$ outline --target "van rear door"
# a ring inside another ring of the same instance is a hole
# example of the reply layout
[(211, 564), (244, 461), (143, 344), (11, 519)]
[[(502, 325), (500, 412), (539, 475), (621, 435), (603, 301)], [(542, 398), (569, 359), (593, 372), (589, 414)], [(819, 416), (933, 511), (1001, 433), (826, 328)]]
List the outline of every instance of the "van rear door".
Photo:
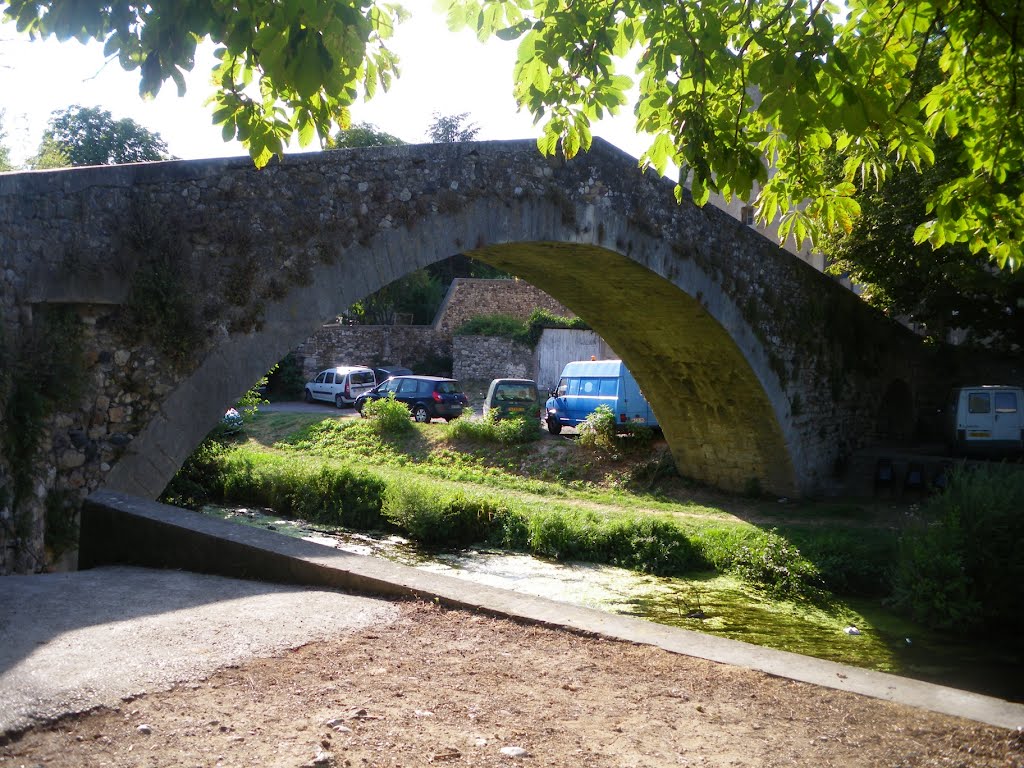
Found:
[(974, 446), (979, 449), (990, 448), (1020, 448), (1022, 438), (1022, 413), (1021, 390), (1014, 388), (986, 388), (966, 388), (961, 391), (956, 417), (956, 438), (961, 447)]
[(993, 417), (992, 438), (998, 443), (1012, 443), (1021, 441), (1021, 404), (1016, 390), (997, 391), (993, 391)]

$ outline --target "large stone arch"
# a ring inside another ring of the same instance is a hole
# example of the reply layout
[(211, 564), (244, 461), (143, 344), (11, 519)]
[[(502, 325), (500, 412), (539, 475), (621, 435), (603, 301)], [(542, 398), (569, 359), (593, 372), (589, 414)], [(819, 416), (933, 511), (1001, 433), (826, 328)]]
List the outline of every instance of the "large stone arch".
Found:
[(789, 404), (759, 340), (719, 284), (691, 260), (679, 265), (663, 240), (646, 233), (615, 212), (588, 207), (567, 218), (563, 200), (545, 197), (515, 200), (483, 200), (451, 213), (441, 213), (423, 225), (386, 230), (358, 244), (351, 244), (314, 268), (308, 285), (293, 288), (283, 299), (266, 307), (259, 331), (226, 337), (206, 354), (200, 366), (169, 395), (159, 415), (151, 420), (110, 474), (107, 487), (147, 497), (157, 496), (181, 463), (221, 415), (223, 407), (339, 310), (403, 276), (460, 251), (511, 272), (540, 287), (589, 322), (622, 355), (652, 402), (680, 468), (690, 476), (726, 489), (743, 490), (753, 483), (778, 493), (795, 494), (802, 485), (790, 456), (800, 452), (799, 437), (789, 428)]
[[(46, 486), (82, 495), (102, 486), (153, 498), (230, 402), (335, 312), (415, 269), (462, 251), (520, 275), (576, 311), (619, 350), (657, 411), (682, 472), (733, 491), (753, 486), (783, 494), (815, 492), (841, 457), (872, 435), (885, 385), (897, 378), (911, 383), (913, 392), (944, 385), (914, 337), (838, 285), (722, 211), (675, 200), (672, 182), (638, 170), (636, 160), (597, 140), (590, 152), (569, 160), (540, 157), (533, 142), (495, 142), (347, 150), (293, 156), (257, 172), (246, 158), (0, 175), (0, 312), (8, 351), (31, 337), (36, 318), (55, 306), (72, 307), (84, 320), (84, 390), (78, 402), (62, 403), (48, 425)], [(179, 274), (195, 312), (194, 341), (168, 352), (145, 333), (118, 335), (118, 313), (133, 302), (133, 287), (160, 254)]]

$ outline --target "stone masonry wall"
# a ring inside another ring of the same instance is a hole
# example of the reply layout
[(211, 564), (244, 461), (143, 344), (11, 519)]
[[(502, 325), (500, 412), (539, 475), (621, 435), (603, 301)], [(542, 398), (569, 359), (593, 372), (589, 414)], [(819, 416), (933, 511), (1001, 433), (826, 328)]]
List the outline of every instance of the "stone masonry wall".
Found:
[(461, 381), (488, 380), (495, 378), (534, 378), (535, 365), (533, 352), (529, 347), (507, 338), (484, 336), (455, 336), (453, 343), (453, 376)]
[(427, 370), (452, 359), (452, 340), (450, 335), (439, 332), (430, 326), (395, 325), (391, 326), (327, 324), (323, 326), (294, 351), (301, 364), (307, 381), (323, 369), (340, 365), (402, 365), (418, 372), (433, 373), (451, 372), (447, 370)]
[[(529, 364), (521, 364), (522, 350), (515, 352), (516, 362), (510, 363), (504, 343), (493, 350), (487, 344), (469, 343), (474, 352), (454, 351), (462, 342), (453, 343), (452, 332), (468, 320), (481, 315), (503, 314), (526, 320), (535, 309), (545, 309), (559, 316), (574, 317), (573, 313), (541, 290), (523, 280), (456, 278), (451, 284), (432, 326), (391, 325), (387, 326), (326, 324), (295, 350), (307, 380), (325, 368), (340, 365), (402, 365), (420, 373), (454, 375), (458, 378), (471, 378), (459, 372), (460, 364), (452, 362), (454, 357), (464, 361), (475, 378), (492, 378), (502, 376), (532, 376), (532, 355)], [(489, 372), (505, 370), (510, 365), (524, 373), (510, 374)], [(470, 354), (485, 354), (486, 362), (471, 362)]]
[(479, 315), (503, 314), (526, 320), (535, 309), (545, 309), (556, 315), (567, 317), (576, 317), (574, 313), (540, 289), (522, 280), (498, 280), (457, 278), (452, 284), (438, 313), (434, 324), (437, 329), (451, 334), (468, 320)]

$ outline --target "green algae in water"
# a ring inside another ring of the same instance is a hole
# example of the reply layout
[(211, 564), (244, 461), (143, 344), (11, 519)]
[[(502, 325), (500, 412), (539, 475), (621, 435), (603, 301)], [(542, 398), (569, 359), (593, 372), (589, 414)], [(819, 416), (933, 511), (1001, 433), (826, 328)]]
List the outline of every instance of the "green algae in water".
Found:
[[(729, 575), (706, 574), (692, 579), (662, 579), (645, 594), (634, 599), (631, 614), (658, 623), (680, 627), (757, 645), (883, 671), (898, 671), (899, 663), (888, 644), (876, 633), (867, 617), (845, 604), (837, 601), (825, 607), (770, 598)], [(847, 627), (855, 627), (861, 634), (848, 634)]]

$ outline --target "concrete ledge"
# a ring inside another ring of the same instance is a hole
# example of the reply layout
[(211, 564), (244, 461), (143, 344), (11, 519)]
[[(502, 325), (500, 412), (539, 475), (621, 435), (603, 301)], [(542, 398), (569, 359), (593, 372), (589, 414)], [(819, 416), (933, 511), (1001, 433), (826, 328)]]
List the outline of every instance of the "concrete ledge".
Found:
[(322, 586), (386, 596), (411, 596), (438, 600), (448, 605), (630, 642), (653, 645), (672, 652), (743, 667), (802, 682), (855, 693), (1006, 728), (1024, 727), (1024, 705), (947, 687), (753, 645), (476, 584), (403, 566), (376, 558), (350, 554), (256, 528), (247, 527), (119, 493), (101, 491), (89, 496), (82, 510), (80, 568), (117, 564), (170, 568), (276, 582)]

